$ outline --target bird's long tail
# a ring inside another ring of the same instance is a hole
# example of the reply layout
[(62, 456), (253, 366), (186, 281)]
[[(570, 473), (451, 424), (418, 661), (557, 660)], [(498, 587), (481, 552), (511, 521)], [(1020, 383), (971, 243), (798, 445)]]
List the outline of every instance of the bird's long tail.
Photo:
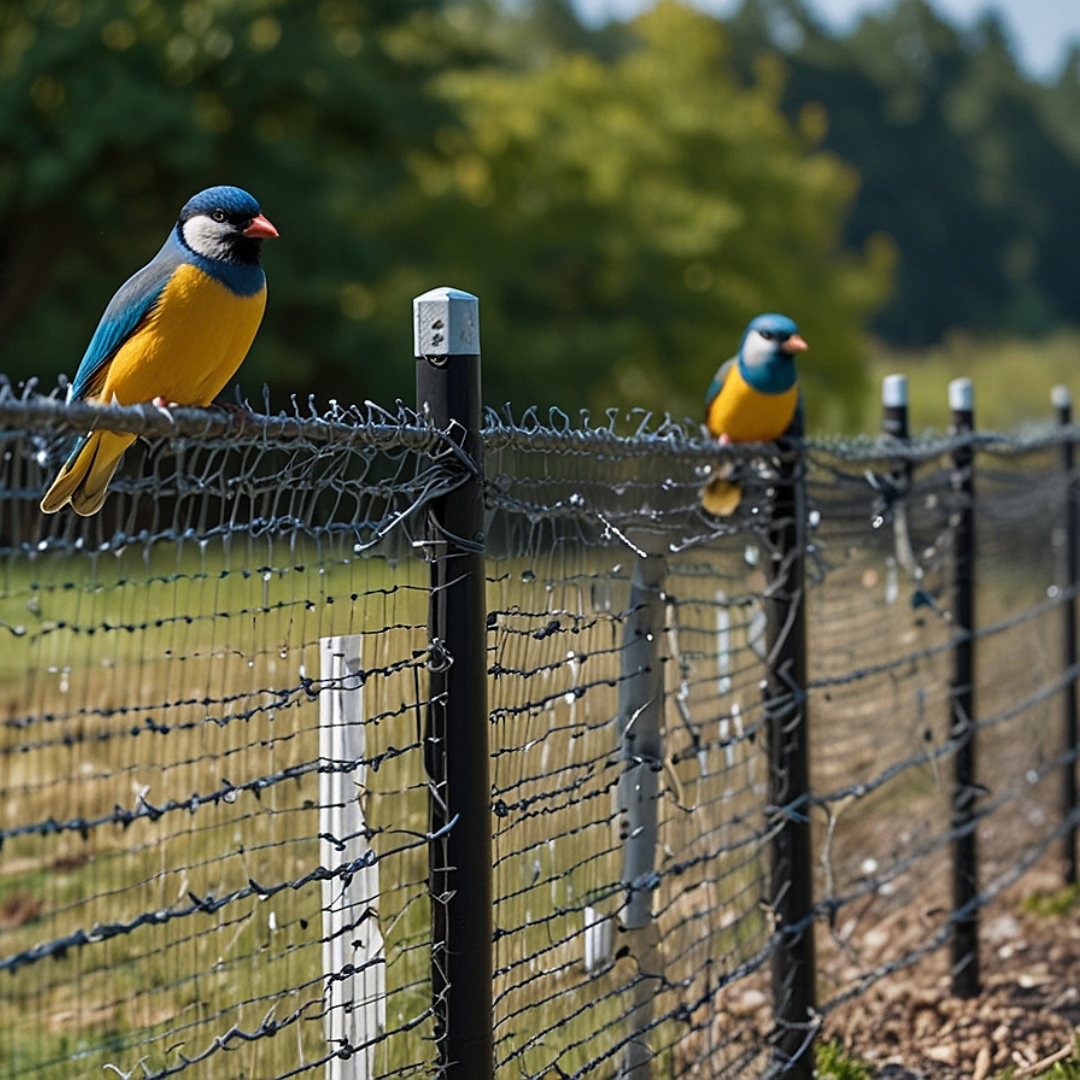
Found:
[(702, 506), (710, 514), (726, 517), (734, 513), (740, 503), (742, 494), (741, 487), (737, 481), (730, 478), (734, 472), (731, 462), (715, 468), (701, 493)]
[(70, 502), (76, 513), (85, 516), (93, 515), (101, 508), (107, 493), (108, 485), (119, 464), (126, 449), (133, 443), (136, 436), (103, 431), (95, 431), (80, 437), (68, 459), (42, 499), (40, 506), (43, 513), (54, 513)]

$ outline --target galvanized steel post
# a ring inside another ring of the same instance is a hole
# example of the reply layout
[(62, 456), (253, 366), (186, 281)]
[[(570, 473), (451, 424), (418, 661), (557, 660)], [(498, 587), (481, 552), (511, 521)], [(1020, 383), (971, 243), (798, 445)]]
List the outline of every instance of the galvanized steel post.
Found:
[(489, 1080), (493, 1075), (492, 839), (487, 694), (483, 455), (478, 300), (469, 293), (441, 287), (414, 299), (417, 407), (463, 449), (474, 470), (461, 487), (428, 505), (426, 538), (431, 564), (429, 627), (429, 697), (425, 743), (431, 830), (429, 874), (432, 918), (432, 987), (439, 1075), (447, 1080)]
[(665, 607), (662, 592), (666, 563), (662, 555), (639, 556), (634, 563), (628, 611), (624, 622), (620, 667), (618, 731), (620, 742), (621, 771), (618, 788), (618, 810), (623, 853), (622, 882), (626, 897), (621, 923), (627, 935), (626, 949), (639, 968), (632, 989), (633, 1004), (628, 1016), (631, 1028), (619, 1075), (624, 1080), (649, 1080), (654, 1053), (648, 1041), (659, 977), (658, 929), (653, 921), (652, 902), (656, 886), (655, 861), (658, 836), (659, 783), (663, 761), (664, 675), (660, 650), (665, 624)]

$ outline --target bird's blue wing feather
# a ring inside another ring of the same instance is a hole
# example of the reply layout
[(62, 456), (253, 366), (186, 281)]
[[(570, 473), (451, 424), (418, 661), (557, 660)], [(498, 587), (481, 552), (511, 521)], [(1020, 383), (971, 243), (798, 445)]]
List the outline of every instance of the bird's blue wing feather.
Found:
[(93, 395), (108, 364), (119, 349), (135, 332), (141, 323), (152, 311), (182, 258), (174, 243), (167, 243), (153, 260), (129, 279), (116, 293), (105, 310), (84, 355), (68, 392), (68, 401), (79, 400)]
[(733, 365), (737, 362), (737, 357), (733, 357), (721, 365), (713, 379), (708, 386), (705, 397), (705, 401), (706, 417), (713, 402), (719, 394)]

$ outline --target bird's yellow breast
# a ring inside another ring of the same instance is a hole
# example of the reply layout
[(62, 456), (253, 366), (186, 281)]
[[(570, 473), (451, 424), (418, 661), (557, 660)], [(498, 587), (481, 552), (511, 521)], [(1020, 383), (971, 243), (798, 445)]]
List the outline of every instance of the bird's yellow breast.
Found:
[(106, 403), (114, 399), (125, 405), (149, 401), (157, 397), (183, 405), (208, 405), (222, 390), (236, 372), (251, 346), (265, 310), (266, 289), (250, 297), (241, 297), (193, 265), (181, 265), (172, 276), (153, 312), (118, 350), (108, 368), (98, 397)]
[(729, 372), (720, 391), (709, 407), (707, 425), (711, 433), (717, 436), (726, 435), (732, 442), (763, 442), (775, 440), (784, 434), (793, 420), (798, 401), (798, 386), (778, 394), (766, 394), (747, 384), (736, 363)]

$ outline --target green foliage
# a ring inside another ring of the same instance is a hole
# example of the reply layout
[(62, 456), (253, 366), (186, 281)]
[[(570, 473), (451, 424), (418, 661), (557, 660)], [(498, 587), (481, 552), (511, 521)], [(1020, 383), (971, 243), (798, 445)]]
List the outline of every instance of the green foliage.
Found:
[(1047, 1072), (1038, 1074), (1033, 1080), (1080, 1080), (1080, 1059), (1075, 1059), (1055, 1063)]
[(1072, 1050), (1072, 1056), (1061, 1061), (1055, 1062), (1049, 1069), (1034, 1074), (1032, 1080), (1080, 1080), (1080, 1040), (1074, 1042)]
[(746, 319), (767, 308), (797, 317), (816, 350), (806, 368), (812, 416), (835, 424), (849, 418), (862, 381), (859, 330), (886, 292), (891, 248), (875, 237), (862, 254), (844, 251), (839, 233), (857, 178), (832, 155), (816, 149), (814, 127), (791, 124), (779, 110), (783, 79), (776, 63), (764, 63), (746, 87), (736, 77), (721, 24), (669, 1), (632, 26), (585, 31), (564, 0), (540, 0), (512, 12), (486, 0), (0, 0), (0, 336), (6, 374), (51, 383), (60, 371), (72, 375), (100, 312), (117, 284), (154, 254), (185, 198), (210, 183), (234, 182), (253, 191), (283, 236), (265, 249), (270, 293), (266, 322), (241, 378), (248, 394), (265, 381), (282, 391), (353, 400), (412, 397), (409, 301), (440, 282), (471, 289), (482, 296), (487, 400), (565, 405), (622, 403), (699, 414), (701, 393), (716, 366), (733, 351)]
[(1022, 906), (1024, 910), (1041, 916), (1060, 917), (1068, 914), (1072, 911), (1080, 897), (1080, 884), (1075, 883), (1050, 893), (1037, 893), (1025, 898)]
[(1075, 286), (1075, 253), (1080, 245), (1080, 220), (1074, 208), (1080, 178), (1080, 52), (1076, 52), (1056, 83), (1047, 86), (1025, 77), (1018, 68), (1002, 25), (994, 15), (983, 15), (974, 33), (961, 33), (923, 0), (902, 0), (863, 16), (854, 32), (834, 38), (817, 23), (800, 0), (748, 0), (729, 28), (742, 56), (780, 52), (790, 73), (783, 106), (791, 117), (811, 109), (828, 117), (824, 144), (858, 169), (863, 182), (846, 227), (845, 240), (855, 246), (882, 229), (896, 240), (900, 253), (895, 292), (873, 327), (893, 344), (922, 345), (939, 341), (951, 328), (1032, 335), (1065, 323), (1080, 324), (1080, 291)]
[(818, 1080), (873, 1080), (876, 1072), (868, 1063), (847, 1055), (839, 1041), (831, 1040), (818, 1042), (815, 1048), (815, 1075)]
[[(725, 23), (668, 0), (633, 23), (586, 30), (566, 0), (122, 0), (0, 0), (0, 339), (6, 375), (71, 376), (103, 306), (117, 285), (155, 252), (183, 200), (207, 184), (232, 181), (253, 191), (283, 236), (265, 249), (271, 296), (265, 326), (242, 373), (243, 386), (347, 400), (412, 398), (411, 297), (440, 282), (471, 289), (483, 300), (486, 397), (491, 403), (638, 406), (697, 417), (703, 388), (752, 315), (777, 308), (797, 318), (813, 348), (801, 366), (814, 429), (852, 428), (871, 398), (862, 333), (869, 322), (892, 345), (923, 346), (965, 328), (925, 370), (953, 361), (979, 370), (982, 426), (997, 426), (984, 406), (1014, 408), (1002, 346), (982, 347), (992, 331), (1020, 337), (1080, 322), (1080, 295), (1073, 270), (1080, 243), (1080, 49), (1054, 84), (1036, 84), (1019, 71), (999, 23), (989, 16), (963, 35), (922, 0), (903, 0), (866, 16), (846, 38), (826, 34), (799, 0), (749, 0)], [(1002, 383), (986, 386), (986, 369), (1001, 371)]]
[[(752, 86), (740, 86), (721, 25), (670, 0), (633, 23), (634, 44), (611, 63), (583, 51), (560, 54), (541, 65), (514, 70), (494, 64), (442, 76), (438, 88), (459, 109), (461, 124), (440, 131), (435, 149), (415, 162), (421, 183), (435, 202), (435, 214), (458, 219), (470, 243), (437, 249), (447, 274), (484, 298), (485, 378), (496, 400), (552, 402), (568, 406), (624, 403), (699, 415), (702, 391), (718, 364), (731, 354), (749, 318), (765, 310), (782, 310), (796, 318), (820, 360), (803, 364), (812, 416), (821, 419), (826, 402), (850, 407), (863, 385), (858, 329), (886, 291), (891, 250), (886, 241), (873, 241), (862, 256), (842, 251), (839, 225), (857, 179), (835, 156), (815, 151), (812, 137), (785, 120), (778, 108), (783, 79), (776, 64), (763, 63)], [(851, 418), (838, 410), (830, 418), (835, 424)], [(433, 241), (458, 238), (432, 230)]]
[[(265, 330), (246, 374), (250, 386), (268, 378), (284, 390), (316, 390), (336, 378), (331, 394), (353, 397), (348, 381), (359, 357), (387, 350), (378, 316), (382, 290), (409, 258), (398, 235), (413, 216), (406, 157), (448, 114), (422, 87), (427, 74), (445, 63), (453, 35), (433, 0), (190, 0), (182, 5), (155, 0), (0, 0), (0, 240), (0, 330), (10, 375), (72, 373), (99, 313), (117, 285), (155, 252), (185, 199), (210, 183), (231, 182), (251, 189), (283, 235), (266, 253), (271, 298)], [(388, 315), (403, 327), (394, 344), (408, 336), (407, 306)], [(365, 389), (379, 390), (377, 375)]]
[(1062, 331), (1037, 341), (1008, 337), (949, 335), (942, 344), (921, 350), (899, 349), (878, 345), (872, 349), (871, 369), (873, 389), (866, 397), (860, 431), (877, 432), (881, 425), (880, 380), (890, 372), (908, 375), (910, 424), (913, 432), (946, 430), (951, 418), (947, 397), (947, 384), (956, 377), (971, 377), (975, 386), (976, 423), (984, 431), (1013, 431), (1019, 426), (1050, 421), (1054, 415), (1050, 400), (1051, 388), (1059, 384), (1071, 387), (1075, 398), (1080, 392), (1080, 383), (1077, 379), (1077, 357), (1080, 353), (1080, 332)]

